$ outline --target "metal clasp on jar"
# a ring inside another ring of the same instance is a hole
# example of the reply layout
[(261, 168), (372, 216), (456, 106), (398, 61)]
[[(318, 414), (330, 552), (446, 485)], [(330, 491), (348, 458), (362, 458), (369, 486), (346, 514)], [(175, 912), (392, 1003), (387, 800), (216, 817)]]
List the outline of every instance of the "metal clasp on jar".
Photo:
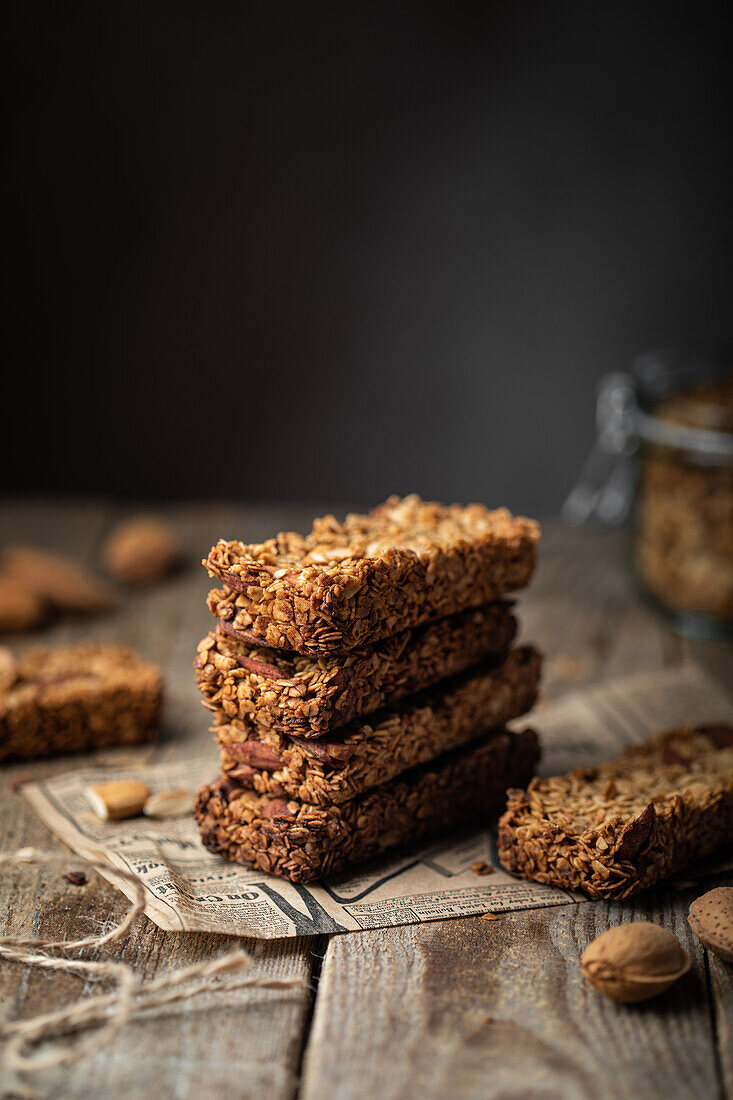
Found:
[(581, 525), (595, 518), (608, 525), (615, 525), (625, 522), (632, 508), (634, 492), (634, 468), (631, 460), (638, 447), (638, 408), (634, 379), (623, 372), (613, 372), (603, 377), (597, 389), (596, 410), (596, 437), (594, 445), (582, 469), (579, 479), (564, 502), (561, 515), (565, 521), (573, 525)]

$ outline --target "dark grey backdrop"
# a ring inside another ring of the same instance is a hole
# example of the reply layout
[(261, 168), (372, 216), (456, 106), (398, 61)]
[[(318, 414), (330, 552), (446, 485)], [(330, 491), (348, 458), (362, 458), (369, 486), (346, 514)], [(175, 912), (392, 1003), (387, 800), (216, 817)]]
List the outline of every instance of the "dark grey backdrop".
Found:
[(3, 58), (4, 101), (10, 110), (5, 171), (8, 377), (20, 396), (4, 405), (4, 481), (14, 491), (102, 491), (134, 496), (222, 496), (376, 501), (395, 489), (451, 499), (482, 499), (542, 513), (556, 511), (591, 442), (594, 384), (604, 371), (625, 367), (636, 351), (656, 344), (731, 338), (731, 272), (728, 41), (712, 5), (560, 3), (259, 5), (214, 3), (46, 5), (18, 4)]

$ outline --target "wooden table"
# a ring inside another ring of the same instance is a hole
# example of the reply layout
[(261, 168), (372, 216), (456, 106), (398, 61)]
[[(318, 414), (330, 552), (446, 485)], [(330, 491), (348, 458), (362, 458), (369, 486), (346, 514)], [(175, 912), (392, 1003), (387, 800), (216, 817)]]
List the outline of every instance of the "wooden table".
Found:
[[(512, 914), (492, 923), (470, 918), (344, 935), (261, 944), (245, 941), (257, 973), (298, 976), (303, 982), (296, 990), (233, 992), (215, 996), (204, 1010), (190, 1003), (154, 1019), (137, 1018), (99, 1055), (37, 1081), (43, 1095), (106, 1098), (302, 1097), (306, 1100), (361, 1098), (608, 1098), (733, 1096), (733, 969), (702, 949), (685, 922), (695, 889), (661, 889), (624, 904), (591, 903)], [(624, 566), (624, 537), (618, 533), (572, 531), (551, 525), (544, 536), (538, 579), (519, 604), (524, 637), (539, 642), (549, 659), (545, 693), (552, 698), (583, 683), (697, 659), (723, 682), (732, 683), (730, 649), (678, 639), (634, 594)], [(190, 566), (175, 578), (126, 598), (119, 611), (105, 618), (58, 622), (39, 637), (54, 644), (73, 639), (124, 640), (164, 666), (168, 687), (166, 738), (189, 749), (194, 739), (208, 740), (207, 717), (199, 703), (191, 669), (196, 642), (211, 625), (204, 603), (208, 580), (197, 562), (217, 536), (263, 539), (280, 528), (305, 526), (318, 507), (268, 508), (220, 504), (170, 508), (183, 536)], [(667, 994), (645, 1005), (619, 1008), (593, 992), (579, 976), (579, 957), (589, 941), (612, 922), (648, 917), (674, 930), (694, 959), (692, 972)], [(126, 906), (117, 890), (95, 877), (83, 888), (68, 885), (57, 869), (25, 869), (1, 875), (0, 927), (5, 934), (72, 937), (119, 919)], [(94, 563), (102, 538), (121, 510), (103, 501), (5, 502), (0, 517), (0, 544), (22, 540), (52, 547)], [(163, 933), (146, 920), (116, 953), (148, 978), (228, 950), (232, 941), (217, 935)], [(76, 980), (4, 963), (0, 965), (0, 1012), (4, 1018), (34, 1014), (87, 993)], [(60, 847), (10, 784), (29, 767), (5, 767), (0, 784), (0, 845), (8, 851), (21, 846)], [(67, 760), (32, 765), (33, 775), (46, 776), (76, 764)], [(566, 669), (575, 667), (559, 655), (577, 660), (580, 681), (568, 682)]]

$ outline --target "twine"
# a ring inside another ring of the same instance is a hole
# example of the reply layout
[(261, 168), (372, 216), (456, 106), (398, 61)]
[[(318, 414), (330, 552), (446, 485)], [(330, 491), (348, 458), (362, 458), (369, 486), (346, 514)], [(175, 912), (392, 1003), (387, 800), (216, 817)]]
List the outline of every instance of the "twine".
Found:
[[(212, 981), (216, 981), (214, 988), (230, 990), (249, 988), (284, 990), (299, 988), (303, 984), (300, 978), (281, 978), (242, 974), (252, 963), (252, 958), (239, 948), (213, 960), (193, 964), (142, 985), (139, 977), (128, 964), (118, 961), (98, 961), (68, 958), (69, 953), (99, 948), (121, 940), (144, 910), (144, 887), (139, 878), (129, 871), (115, 868), (115, 874), (134, 887), (134, 900), (120, 923), (104, 933), (76, 940), (53, 941), (9, 936), (0, 938), (0, 958), (70, 974), (89, 981), (113, 981), (114, 987), (110, 992), (83, 999), (69, 1006), (28, 1019), (0, 1023), (0, 1038), (8, 1040), (5, 1055), (9, 1067), (20, 1073), (34, 1073), (70, 1064), (97, 1052), (114, 1038), (131, 1017), (145, 1010), (158, 1008), (211, 991)], [(66, 855), (25, 848), (10, 854), (0, 854), (0, 867), (11, 865), (44, 865), (70, 861)], [(91, 1028), (96, 1028), (86, 1040), (58, 1044), (42, 1053), (33, 1050), (42, 1043)], [(98, 871), (109, 871), (110, 865), (104, 861), (76, 857), (77, 861)], [(227, 977), (225, 984), (215, 980)]]

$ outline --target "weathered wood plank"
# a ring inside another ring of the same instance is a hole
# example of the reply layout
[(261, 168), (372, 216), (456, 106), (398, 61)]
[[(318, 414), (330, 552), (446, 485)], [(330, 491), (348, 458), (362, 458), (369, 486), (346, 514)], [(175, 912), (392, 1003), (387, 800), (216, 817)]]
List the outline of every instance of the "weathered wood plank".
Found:
[(524, 637), (537, 643), (545, 653), (546, 665), (543, 680), (543, 695), (552, 700), (573, 688), (646, 669), (650, 670), (677, 663), (681, 660), (680, 642), (636, 596), (625, 566), (625, 533), (600, 531), (592, 529), (568, 529), (556, 524), (545, 525), (541, 542), (537, 575), (529, 589), (518, 596), (517, 611)]
[(712, 1000), (716, 1038), (718, 1064), (722, 1083), (722, 1096), (727, 1097), (733, 1096), (733, 964), (725, 962), (707, 950), (708, 977)]
[[(726, 965), (710, 959), (707, 987), (702, 978), (703, 957), (696, 943), (694, 976), (656, 1003), (624, 1010), (601, 1001), (579, 978), (576, 962), (586, 942), (612, 920), (650, 913), (688, 938), (684, 918), (689, 901), (667, 891), (623, 909), (588, 903), (577, 908), (517, 914), (492, 923), (472, 919), (338, 937), (331, 941), (325, 958), (302, 1088), (306, 1097), (364, 1096), (379, 1090), (387, 1095), (536, 1096), (717, 1095), (720, 1073), (732, 1092), (730, 980)], [(83, 1096), (212, 1096), (221, 1094), (289, 1096), (293, 1093), (309, 1000), (306, 986), (298, 995), (231, 993), (203, 1012), (189, 1005), (161, 1019), (132, 1022), (104, 1053), (46, 1083), (49, 1092)], [(524, 638), (536, 640), (548, 654), (545, 694), (553, 698), (580, 684), (697, 658), (722, 678), (730, 672), (729, 650), (679, 641), (635, 596), (623, 564), (623, 535), (547, 526), (537, 581), (518, 603)], [(260, 540), (283, 528), (302, 529), (320, 508), (276, 509), (215, 504), (170, 508), (186, 547), (186, 568), (159, 586), (126, 594), (118, 612), (95, 619), (64, 620), (31, 640), (124, 640), (163, 665), (169, 689), (163, 751), (174, 754), (208, 738), (208, 717), (198, 702), (190, 667), (196, 643), (212, 622), (202, 602), (209, 583), (198, 561), (218, 536)], [(0, 906), (0, 928), (22, 934), (70, 935), (121, 915), (125, 903), (109, 884), (94, 879), (84, 888), (70, 887), (54, 870), (25, 870), (0, 876), (0, 895), (13, 897), (13, 906)], [(99, 502), (4, 503), (0, 511), (0, 543), (27, 539), (94, 563), (104, 533), (121, 510)], [(145, 923), (119, 953), (147, 976), (215, 955), (229, 946), (223, 937), (165, 934)], [(28, 1014), (80, 995), (78, 981), (0, 965), (0, 1014)], [(57, 846), (7, 781), (27, 767), (4, 768), (0, 788), (0, 845)], [(309, 979), (314, 943), (253, 945), (257, 969)], [(35, 774), (46, 774), (84, 762), (64, 760), (33, 765)], [(716, 1062), (712, 1020), (720, 1038)], [(571, 676), (565, 655), (578, 663)]]
[[(109, 1048), (65, 1071), (45, 1074), (38, 1083), (46, 1094), (101, 1098), (166, 1096), (206, 1098), (233, 1092), (242, 1097), (289, 1097), (294, 1093), (305, 1021), (311, 999), (312, 941), (296, 940), (265, 945), (243, 940), (241, 945), (253, 952), (253, 973), (295, 977), (303, 982), (296, 991), (241, 991), (214, 994), (204, 1002), (185, 1003), (155, 1018), (141, 1018), (128, 1024)], [(7, 640), (11, 645), (88, 639), (126, 642), (163, 666), (168, 687), (163, 752), (190, 751), (191, 741), (209, 741), (207, 712), (200, 705), (191, 669), (196, 643), (212, 623), (203, 601), (209, 584), (199, 560), (221, 531), (253, 529), (253, 539), (270, 534), (275, 517), (268, 514), (257, 524), (237, 509), (215, 506), (174, 509), (170, 514), (181, 533), (187, 562), (179, 574), (151, 588), (124, 593), (119, 610), (109, 616), (60, 620), (46, 631)], [(93, 875), (86, 887), (71, 887), (61, 876), (61, 869), (25, 869), (0, 873), (0, 928), (4, 934), (75, 938), (121, 918), (127, 905), (113, 886)], [(103, 535), (120, 511), (94, 505), (24, 506), (2, 508), (0, 542), (24, 540), (54, 548), (87, 563), (95, 563)], [(223, 936), (166, 934), (143, 920), (125, 943), (107, 954), (125, 960), (146, 978), (224, 953), (237, 943)], [(55, 850), (62, 848), (9, 785), (20, 774), (47, 775), (86, 763), (90, 756), (3, 767), (0, 783), (0, 846), (5, 851), (26, 845)], [(76, 1000), (85, 990), (78, 980), (5, 963), (0, 966), (0, 1014), (4, 1018), (31, 1015)], [(216, 770), (216, 753), (212, 744), (212, 775)], [(0, 1078), (0, 1095), (10, 1085)]]
[[(303, 985), (286, 991), (248, 990), (217, 993), (169, 1008), (154, 1017), (149, 1014), (129, 1022), (116, 1039), (96, 1055), (61, 1071), (51, 1071), (34, 1080), (45, 1094), (96, 1097), (169, 1095), (184, 1098), (218, 1096), (236, 1086), (238, 1096), (291, 1097), (297, 1072), (302, 1032), (310, 1000), (311, 945), (297, 940), (264, 945), (243, 939), (241, 946), (253, 954), (252, 973), (299, 978)], [(119, 920), (125, 909), (124, 901), (106, 883), (94, 878), (84, 887), (68, 887), (58, 871), (22, 871), (12, 885), (13, 910), (20, 918), (3, 923), (3, 930), (66, 939)], [(108, 950), (103, 956), (123, 960), (148, 979), (192, 963), (217, 957), (235, 946), (227, 936), (164, 933), (143, 920), (121, 947)], [(3, 1016), (30, 1016), (74, 1001), (91, 990), (74, 979), (4, 963), (0, 969), (0, 1002)]]
[[(305, 1065), (304, 1097), (372, 1094), (471, 1097), (537, 1096), (611, 1097), (716, 1095), (719, 1085), (703, 959), (699, 946), (694, 942), (695, 975), (676, 991), (640, 1009), (617, 1009), (598, 998), (581, 981), (576, 963), (584, 945), (612, 922), (650, 914), (690, 939), (679, 897), (668, 891), (626, 907), (588, 903), (577, 909), (516, 914), (499, 922), (442, 922), (421, 928), (391, 929), (332, 940), (325, 958)], [(624, 562), (624, 534), (590, 530), (570, 531), (550, 525), (544, 536), (536, 581), (517, 603), (524, 637), (538, 642), (548, 656), (543, 695), (552, 699), (580, 685), (695, 659), (696, 645), (682, 644), (636, 595)], [(542, 727), (540, 707), (535, 724)]]
[[(302, 1100), (334, 1096), (349, 1100), (364, 1096), (442, 1098), (566, 1097), (635, 1100), (639, 1097), (715, 1097), (718, 1084), (707, 999), (704, 954), (686, 927), (685, 908), (677, 897), (668, 893), (624, 906), (587, 903), (574, 907), (515, 914), (490, 923), (474, 918), (333, 938), (328, 947), (304, 1069)], [(694, 969), (679, 985), (655, 1001), (639, 1006), (616, 1006), (591, 989), (580, 975), (579, 958), (586, 945), (609, 925), (624, 919), (653, 919), (673, 929), (694, 957)]]

